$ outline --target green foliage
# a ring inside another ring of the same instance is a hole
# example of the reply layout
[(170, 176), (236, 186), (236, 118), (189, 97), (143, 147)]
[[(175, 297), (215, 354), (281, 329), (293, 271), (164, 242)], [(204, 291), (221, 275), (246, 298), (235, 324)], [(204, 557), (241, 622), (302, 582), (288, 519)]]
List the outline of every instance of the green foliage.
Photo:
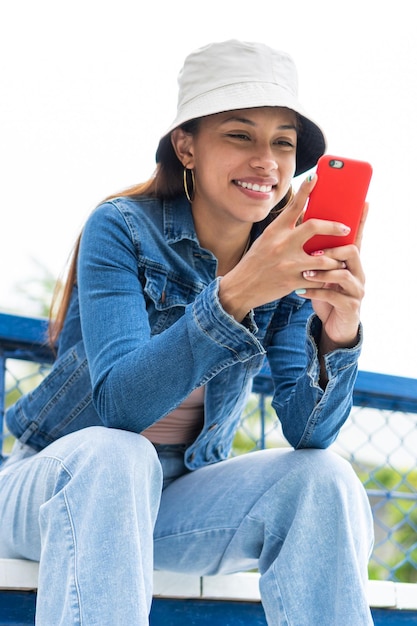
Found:
[[(24, 361), (8, 359), (7, 363), (6, 382), (6, 390), (5, 409), (11, 406), (23, 395), (29, 392), (38, 385), (50, 369), (50, 366)], [(7, 430), (6, 425), (4, 425), (4, 429), (3, 452), (8, 454), (13, 446), (14, 439)]]
[(387, 567), (395, 573), (395, 581), (411, 583), (417, 581), (417, 469), (403, 471), (387, 466), (375, 469), (371, 468), (356, 471), (367, 490), (373, 490), (390, 493), (386, 498), (381, 497), (374, 505), (373, 510), (377, 538), (378, 540), (378, 529), (382, 529), (386, 536), (383, 546), (376, 544), (369, 568), (369, 575), (371, 579), (382, 580), (386, 578)]
[(266, 448), (287, 446), (280, 432), (279, 425), (275, 413), (270, 404), (270, 399), (266, 400), (252, 393), (249, 399), (239, 428), (234, 439), (232, 449), (232, 455), (237, 456), (257, 449)]
[[(355, 471), (369, 493), (373, 512), (376, 536), (376, 543), (369, 567), (369, 575), (371, 579), (386, 580), (392, 570), (391, 579), (401, 582), (417, 582), (417, 470), (398, 469), (389, 466), (371, 467), (354, 465)], [(236, 434), (233, 445), (233, 455), (239, 455), (261, 448), (263, 437), (267, 447), (282, 447), (287, 445), (277, 424), (276, 416), (268, 401), (260, 405), (258, 396), (251, 396), (239, 429)], [(265, 418), (263, 431), (261, 425), (262, 413)]]

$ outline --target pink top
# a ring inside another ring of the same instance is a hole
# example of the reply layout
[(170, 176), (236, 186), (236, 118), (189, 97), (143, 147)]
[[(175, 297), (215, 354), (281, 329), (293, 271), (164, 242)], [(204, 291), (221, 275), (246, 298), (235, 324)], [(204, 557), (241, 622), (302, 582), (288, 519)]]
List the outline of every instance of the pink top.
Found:
[(202, 428), (204, 417), (204, 386), (196, 389), (187, 397), (179, 407), (144, 431), (141, 434), (156, 444), (166, 444), (189, 443), (195, 440)]

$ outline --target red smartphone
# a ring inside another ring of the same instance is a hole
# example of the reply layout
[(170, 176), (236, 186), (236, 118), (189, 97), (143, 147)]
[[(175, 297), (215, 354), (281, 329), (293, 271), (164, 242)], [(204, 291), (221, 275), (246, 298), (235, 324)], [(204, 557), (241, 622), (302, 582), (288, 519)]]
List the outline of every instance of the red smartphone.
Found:
[(351, 230), (349, 234), (345, 236), (316, 235), (305, 243), (304, 250), (310, 254), (315, 251), (354, 243), (360, 222), (372, 173), (372, 167), (368, 162), (328, 155), (324, 155), (318, 160), (317, 169), (318, 180), (309, 198), (302, 222), (312, 218), (341, 222), (349, 226)]

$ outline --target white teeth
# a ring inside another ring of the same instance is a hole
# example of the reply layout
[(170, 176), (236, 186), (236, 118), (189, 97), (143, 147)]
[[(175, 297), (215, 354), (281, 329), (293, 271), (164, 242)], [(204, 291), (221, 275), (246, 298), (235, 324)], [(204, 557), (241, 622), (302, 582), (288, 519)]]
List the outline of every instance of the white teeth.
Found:
[(259, 192), (266, 193), (270, 192), (272, 189), (272, 185), (263, 185), (248, 183), (246, 182), (236, 181), (238, 185), (251, 190)]

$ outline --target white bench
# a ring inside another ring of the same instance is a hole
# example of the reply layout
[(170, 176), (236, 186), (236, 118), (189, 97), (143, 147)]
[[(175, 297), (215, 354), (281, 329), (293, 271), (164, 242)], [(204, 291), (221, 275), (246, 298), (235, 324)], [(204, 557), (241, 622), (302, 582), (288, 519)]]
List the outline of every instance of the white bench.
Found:
[[(214, 599), (256, 602), (260, 602), (260, 597), (258, 583), (259, 577), (258, 573), (240, 573), (224, 576), (204, 576), (186, 575), (160, 571), (154, 571), (154, 597)], [(401, 610), (417, 610), (417, 584), (407, 583), (396, 583), (388, 581), (376, 581), (370, 580), (368, 590), (369, 605), (374, 608), (385, 608)], [(19, 559), (0, 559), (0, 590), (36, 590), (38, 581), (38, 563)]]

